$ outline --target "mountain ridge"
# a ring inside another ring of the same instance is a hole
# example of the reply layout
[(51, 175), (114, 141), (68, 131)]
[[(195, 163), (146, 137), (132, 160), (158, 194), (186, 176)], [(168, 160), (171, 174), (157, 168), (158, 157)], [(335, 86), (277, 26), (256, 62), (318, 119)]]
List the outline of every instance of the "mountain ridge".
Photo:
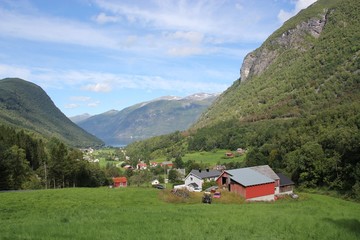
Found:
[(183, 97), (168, 96), (157, 98), (153, 100), (136, 104), (126, 108), (120, 111), (116, 110), (111, 110), (107, 112), (93, 116), (82, 121), (76, 122), (79, 126), (102, 139), (106, 142), (110, 144), (121, 141), (126, 143), (172, 132), (185, 130), (192, 125), (203, 111), (214, 101), (218, 94), (197, 93), (189, 96)]
[(0, 123), (12, 126), (17, 128), (21, 128), (36, 132), (48, 138), (55, 137), (63, 141), (72, 146), (80, 147), (89, 146), (98, 146), (103, 144), (102, 141), (80, 128), (69, 119), (59, 110), (51, 99), (41, 87), (33, 83), (17, 78), (6, 78), (1, 80), (0, 81)]

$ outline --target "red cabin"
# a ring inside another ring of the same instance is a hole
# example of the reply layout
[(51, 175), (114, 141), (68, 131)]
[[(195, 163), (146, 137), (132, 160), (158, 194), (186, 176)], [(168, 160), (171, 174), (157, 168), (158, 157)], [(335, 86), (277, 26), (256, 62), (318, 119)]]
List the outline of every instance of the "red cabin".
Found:
[(113, 178), (113, 186), (116, 187), (126, 187), (127, 185), (127, 178), (125, 177), (117, 177)]

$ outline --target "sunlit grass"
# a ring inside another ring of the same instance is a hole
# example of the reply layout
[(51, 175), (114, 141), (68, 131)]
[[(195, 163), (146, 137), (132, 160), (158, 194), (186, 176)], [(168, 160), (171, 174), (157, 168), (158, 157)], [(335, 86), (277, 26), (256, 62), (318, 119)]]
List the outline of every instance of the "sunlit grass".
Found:
[(98, 188), (96, 189), (66, 189), (0, 193), (0, 239), (172, 239), (303, 239), (359, 239), (360, 233), (360, 204), (354, 203), (331, 197), (312, 194), (300, 194), (300, 200), (286, 199), (270, 203), (255, 203), (233, 202), (236, 196), (228, 196), (223, 191), (221, 199), (214, 199), (213, 204), (201, 204), (201, 193), (195, 193), (191, 201), (181, 203), (172, 203), (165, 201), (161, 195), (165, 193), (160, 190), (149, 188), (126, 188), (120, 189)]

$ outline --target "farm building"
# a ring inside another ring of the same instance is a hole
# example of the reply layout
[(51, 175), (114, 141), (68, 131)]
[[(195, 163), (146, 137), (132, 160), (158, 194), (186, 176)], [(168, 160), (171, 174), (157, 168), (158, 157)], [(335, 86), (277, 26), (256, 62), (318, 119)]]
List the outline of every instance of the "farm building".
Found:
[(137, 169), (140, 170), (146, 170), (147, 168), (147, 164), (143, 162), (139, 162), (136, 166)]
[(259, 165), (261, 166), (257, 166), (249, 167), (249, 168), (258, 172), (274, 180), (275, 182), (275, 195), (280, 193), (280, 188), (279, 190), (280, 182), (280, 177), (271, 169), (269, 165)]
[(215, 180), (220, 176), (221, 172), (216, 170), (211, 170), (208, 169), (204, 170), (193, 170), (186, 176), (185, 181), (185, 186), (190, 187), (190, 188), (193, 186), (197, 186), (197, 188), (202, 189), (202, 185), (204, 182), (205, 181), (210, 181)]
[(126, 187), (127, 185), (127, 178), (125, 177), (116, 177), (112, 179), (113, 181), (113, 186), (116, 187)]
[(292, 194), (293, 192), (294, 185), (295, 185), (293, 181), (283, 174), (281, 173), (277, 173), (280, 179), (280, 182), (279, 187), (280, 185), (279, 195)]
[(241, 169), (226, 170), (218, 177), (216, 181), (219, 187), (226, 188), (231, 192), (236, 192), (247, 200), (250, 201), (271, 201), (275, 200), (275, 180), (268, 177), (262, 174), (251, 168), (239, 168)]
[(173, 167), (173, 162), (171, 161), (165, 161), (160, 164), (162, 167), (166, 167), (171, 168)]

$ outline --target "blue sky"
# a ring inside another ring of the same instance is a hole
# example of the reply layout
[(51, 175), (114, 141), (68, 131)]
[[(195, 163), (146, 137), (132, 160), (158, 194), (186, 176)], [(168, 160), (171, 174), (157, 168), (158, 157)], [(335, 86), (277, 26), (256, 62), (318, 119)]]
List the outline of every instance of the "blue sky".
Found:
[(246, 54), (260, 46), (263, 41), (286, 20), (316, 0), (132, 0), (0, 0), (0, 78), (11, 77), (19, 77), (37, 84), (45, 90), (60, 110), (68, 116), (73, 116), (85, 113), (98, 114), (113, 109), (120, 110), (134, 104), (169, 95), (182, 97), (201, 92), (212, 93), (219, 93), (227, 89), (239, 76), (239, 69)]

